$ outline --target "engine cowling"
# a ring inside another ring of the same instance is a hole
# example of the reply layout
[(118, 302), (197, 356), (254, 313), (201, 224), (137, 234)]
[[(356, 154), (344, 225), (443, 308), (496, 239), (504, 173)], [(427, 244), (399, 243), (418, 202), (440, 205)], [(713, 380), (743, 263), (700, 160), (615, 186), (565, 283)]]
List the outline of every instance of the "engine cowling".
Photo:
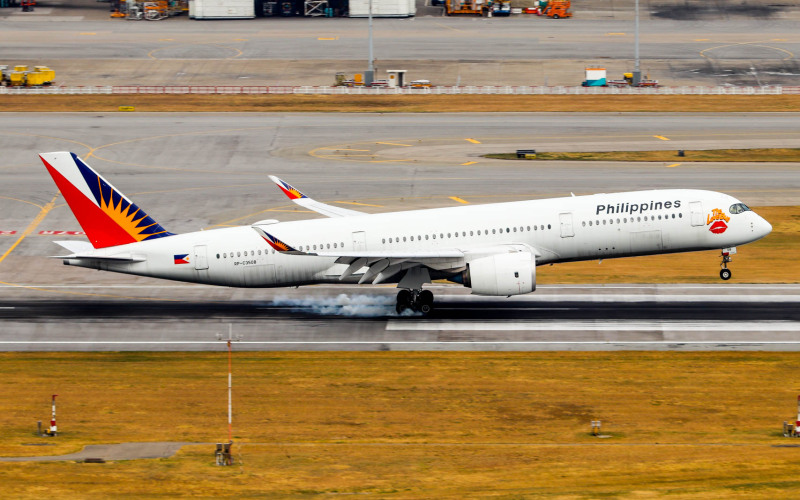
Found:
[(463, 275), (463, 284), (472, 289), (472, 294), (496, 296), (505, 296), (529, 293), (535, 290), (536, 284), (536, 273), (535, 256), (529, 252), (512, 252), (492, 255), (472, 260), (467, 263), (467, 269)]

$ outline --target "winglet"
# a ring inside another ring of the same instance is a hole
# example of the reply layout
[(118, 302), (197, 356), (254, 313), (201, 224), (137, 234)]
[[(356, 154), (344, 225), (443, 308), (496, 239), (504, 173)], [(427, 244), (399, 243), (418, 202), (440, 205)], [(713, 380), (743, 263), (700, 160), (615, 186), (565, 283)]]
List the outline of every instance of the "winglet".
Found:
[(289, 184), (275, 176), (268, 176), (286, 195), (289, 199), (294, 200), (305, 198), (307, 198), (307, 196)]
[(273, 236), (262, 229), (255, 226), (251, 226), (274, 250), (280, 253), (286, 253), (300, 255), (308, 255), (304, 252), (302, 252), (293, 248), (279, 239)]
[(316, 212), (329, 217), (343, 217), (361, 215), (365, 215), (360, 212), (322, 203), (310, 198), (292, 186), (277, 177), (270, 175), (269, 177), (286, 195), (294, 203), (302, 207)]

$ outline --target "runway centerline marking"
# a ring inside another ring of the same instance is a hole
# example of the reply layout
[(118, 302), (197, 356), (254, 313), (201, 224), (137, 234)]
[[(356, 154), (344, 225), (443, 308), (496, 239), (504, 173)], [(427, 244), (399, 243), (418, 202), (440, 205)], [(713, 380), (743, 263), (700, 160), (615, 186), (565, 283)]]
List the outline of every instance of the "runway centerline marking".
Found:
[(34, 231), (39, 224), (43, 221), (46, 216), (55, 206), (55, 202), (59, 195), (58, 193), (48, 204), (43, 207), (39, 213), (20, 236), (4, 254), (0, 258), (0, 263), (2, 263), (7, 256), (30, 234)]
[[(616, 332), (625, 331), (668, 332), (693, 332), (697, 331), (718, 332), (742, 331), (755, 332), (769, 331), (774, 332), (800, 332), (800, 323), (793, 321), (733, 321), (729, 322), (709, 321), (605, 321), (588, 320), (580, 321), (552, 321), (522, 320), (481, 321), (437, 320), (423, 320), (414, 322), (391, 319), (386, 324), (386, 331), (453, 331), (460, 332), (475, 331), (479, 332), (490, 331), (547, 331), (551, 332), (574, 331)], [(621, 340), (605, 340), (602, 342), (616, 342), (627, 343), (629, 341)], [(562, 343), (556, 339), (546, 343)], [(681, 342), (695, 343), (697, 341), (681, 340)], [(757, 339), (749, 342), (761, 343)]]
[(459, 197), (455, 196), (450, 196), (449, 199), (450, 199), (463, 204), (469, 204), (469, 202)]

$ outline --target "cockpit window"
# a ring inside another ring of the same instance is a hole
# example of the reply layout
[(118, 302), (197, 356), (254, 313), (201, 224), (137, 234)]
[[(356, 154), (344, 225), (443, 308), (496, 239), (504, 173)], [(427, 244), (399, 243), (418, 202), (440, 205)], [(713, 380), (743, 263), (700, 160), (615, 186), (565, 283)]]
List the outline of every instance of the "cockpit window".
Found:
[(746, 211), (750, 211), (750, 208), (745, 205), (746, 204), (740, 203), (736, 203), (738, 204), (733, 204), (729, 209), (730, 213), (735, 214), (737, 214), (742, 213)]

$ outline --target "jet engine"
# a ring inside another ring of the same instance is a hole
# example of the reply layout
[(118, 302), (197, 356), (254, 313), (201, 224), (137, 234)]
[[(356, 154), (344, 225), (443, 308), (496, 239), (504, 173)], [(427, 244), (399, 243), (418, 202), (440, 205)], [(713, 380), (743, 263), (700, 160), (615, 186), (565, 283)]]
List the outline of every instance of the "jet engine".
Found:
[(462, 277), (464, 285), (471, 288), (474, 295), (507, 296), (529, 293), (535, 290), (536, 274), (535, 255), (529, 252), (516, 252), (510, 253), (495, 254), (469, 261)]

